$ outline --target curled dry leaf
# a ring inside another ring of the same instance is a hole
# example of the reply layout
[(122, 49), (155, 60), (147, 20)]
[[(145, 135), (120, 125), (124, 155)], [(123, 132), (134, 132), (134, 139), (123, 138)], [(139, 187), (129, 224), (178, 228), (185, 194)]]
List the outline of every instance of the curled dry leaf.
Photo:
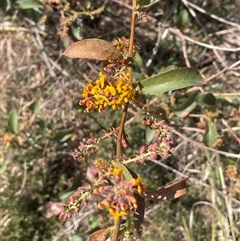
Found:
[(62, 54), (66, 56), (72, 58), (95, 59), (93, 60), (109, 60), (107, 59), (114, 60), (120, 58), (121, 54), (112, 44), (104, 40), (95, 38), (90, 38), (92, 39), (86, 39), (76, 42), (66, 49)]
[(177, 181), (171, 184), (156, 190), (149, 190), (142, 193), (141, 196), (142, 196), (146, 199), (156, 201), (161, 201), (159, 200), (167, 201), (172, 200), (178, 198), (182, 196), (186, 193), (186, 180), (190, 177), (188, 177)]
[(93, 233), (88, 237), (87, 241), (107, 241), (109, 237), (110, 230), (108, 229), (101, 229)]

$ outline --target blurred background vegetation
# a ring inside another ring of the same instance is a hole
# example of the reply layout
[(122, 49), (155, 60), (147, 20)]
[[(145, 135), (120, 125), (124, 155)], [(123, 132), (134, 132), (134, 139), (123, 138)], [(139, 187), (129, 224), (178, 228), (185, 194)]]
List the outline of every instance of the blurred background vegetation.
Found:
[[(97, 61), (73, 60), (61, 56), (62, 52), (75, 41), (91, 37), (101, 38), (109, 41), (122, 36), (129, 37), (131, 1), (127, 0), (83, 0), (79, 1), (51, 0), (1, 0), (0, 48), (1, 52), (1, 83), (0, 123), (1, 131), (0, 171), (1, 191), (0, 224), (2, 240), (64, 240), (83, 241), (93, 230), (106, 227), (110, 222), (107, 213), (99, 212), (94, 200), (72, 219), (66, 222), (60, 221), (57, 216), (58, 210), (54, 210), (54, 202), (66, 201), (67, 196), (79, 186), (89, 181), (87, 163), (99, 156), (109, 159), (114, 158), (115, 142), (111, 141), (103, 143), (97, 154), (81, 162), (74, 160), (71, 153), (81, 141), (93, 136), (99, 136), (113, 126), (117, 127), (120, 114), (109, 109), (100, 114), (96, 112), (84, 114), (84, 108), (78, 105), (82, 89), (90, 78), (95, 78), (103, 63)], [(186, 89), (163, 94), (155, 98), (145, 97), (146, 104), (163, 113), (163, 117), (171, 127), (176, 151), (173, 156), (163, 160), (147, 162), (146, 167), (139, 164), (134, 165), (134, 169), (143, 176), (144, 181), (149, 187), (156, 188), (184, 175), (190, 175), (187, 194), (178, 200), (157, 203), (149, 202), (146, 210), (143, 240), (151, 241), (164, 240), (240, 240), (240, 106), (240, 0), (203, 0), (181, 1), (163, 0), (153, 2), (142, 9), (148, 16), (148, 23), (138, 22), (136, 29), (136, 40), (141, 44), (141, 50), (137, 56), (134, 75), (136, 80), (175, 67), (191, 66), (201, 72), (205, 79), (205, 84), (200, 91), (196, 88)], [(125, 152), (130, 156), (136, 147), (150, 141), (152, 137), (151, 133), (139, 124), (140, 116), (138, 110), (131, 107), (128, 124), (126, 129), (131, 147)]]

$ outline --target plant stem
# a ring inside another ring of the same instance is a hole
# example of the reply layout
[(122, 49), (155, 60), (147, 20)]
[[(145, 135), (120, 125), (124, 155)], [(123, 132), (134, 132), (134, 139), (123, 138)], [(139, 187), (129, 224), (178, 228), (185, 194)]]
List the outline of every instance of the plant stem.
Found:
[[(136, 15), (137, 17), (136, 8), (136, 4), (137, 4), (136, 0), (133, 0), (132, 3), (132, 10), (131, 25), (130, 40), (128, 53), (128, 57), (133, 57), (133, 50), (135, 33)], [(121, 160), (122, 154), (122, 150), (121, 141), (125, 123), (126, 119), (127, 111), (128, 107), (128, 103), (127, 103), (124, 108), (120, 124), (118, 132), (117, 146), (116, 157), (117, 159)], [(132, 84), (132, 66), (129, 66), (128, 70), (129, 76), (129, 80)]]
[(114, 229), (112, 233), (110, 239), (111, 237), (111, 241), (117, 241), (119, 236), (119, 232), (121, 223), (121, 216), (116, 222), (115, 220)]
[(122, 148), (121, 141), (123, 132), (126, 119), (128, 106), (128, 102), (124, 107), (123, 113), (122, 114), (121, 121), (119, 127), (118, 133), (117, 144), (117, 149), (116, 156), (117, 160), (121, 160), (122, 158)]
[[(124, 107), (118, 132), (117, 144), (116, 157), (119, 160), (123, 159), (122, 158), (122, 150), (121, 141), (127, 114), (128, 107), (129, 103), (127, 103)], [(135, 33), (136, 13), (136, 0), (133, 0), (132, 3), (132, 13), (131, 24), (130, 41), (129, 46), (128, 57), (132, 58), (133, 57), (133, 53), (134, 39)], [(119, 232), (121, 224), (121, 218), (115, 222), (114, 228), (111, 239), (113, 241), (117, 241), (119, 236)], [(129, 74), (129, 80), (131, 84), (132, 82), (132, 66), (129, 66), (128, 70)]]
[[(136, 9), (136, 0), (133, 0), (132, 3), (132, 11), (131, 24), (130, 41), (129, 46), (128, 57), (132, 58), (133, 56), (133, 49), (135, 36), (135, 32), (136, 16), (137, 16)], [(128, 69), (129, 73), (129, 80), (132, 84), (132, 67), (131, 65)]]

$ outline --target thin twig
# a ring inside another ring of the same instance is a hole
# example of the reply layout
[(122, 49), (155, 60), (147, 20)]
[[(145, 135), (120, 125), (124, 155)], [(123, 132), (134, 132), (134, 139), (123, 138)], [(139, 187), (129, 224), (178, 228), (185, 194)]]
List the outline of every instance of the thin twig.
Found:
[(225, 125), (226, 126), (228, 130), (239, 144), (240, 144), (240, 138), (238, 138), (238, 136), (233, 132), (232, 128), (228, 125), (227, 121), (222, 118), (221, 120), (224, 126)]
[(169, 127), (171, 131), (183, 139), (189, 142), (194, 145), (202, 148), (213, 152), (216, 153), (223, 155), (227, 157), (240, 158), (240, 154), (236, 154), (222, 151), (214, 149), (215, 148), (211, 148), (206, 146), (202, 143), (195, 141), (190, 138), (189, 138), (176, 130), (175, 128)]
[(155, 41), (155, 45), (153, 49), (152, 48), (152, 53), (150, 57), (147, 61), (146, 64), (146, 68), (150, 68), (149, 67), (152, 63), (153, 60), (157, 53), (159, 49), (160, 43), (162, 36), (162, 31), (161, 31), (162, 29), (160, 25), (158, 25), (158, 29), (157, 40)]
[[(198, 25), (201, 27), (202, 31), (207, 38), (208, 34), (206, 30), (204, 25), (202, 24), (194, 10), (191, 8), (186, 4), (185, 5), (188, 9), (191, 14), (194, 18)], [(220, 54), (217, 50), (213, 49), (213, 51), (217, 57), (220, 63), (224, 65), (225, 66), (227, 65), (226, 61), (222, 58)], [(211, 46), (215, 46), (214, 45), (212, 41), (210, 37), (209, 42), (209, 43)]]
[(236, 27), (239, 29), (240, 29), (240, 24), (233, 22), (231, 22), (214, 14), (209, 14), (207, 11), (200, 7), (196, 5), (195, 4), (190, 2), (186, 0), (182, 0), (182, 2), (186, 5), (188, 5), (202, 13), (203, 13), (220, 22)]
[(181, 34), (182, 34), (183, 38), (188, 41), (196, 44), (207, 48), (209, 49), (213, 49), (225, 51), (232, 52), (238, 52), (240, 51), (240, 47), (236, 48), (227, 48), (215, 46), (198, 41), (193, 39), (181, 33), (179, 29), (174, 28), (170, 27), (168, 28), (170, 32), (179, 36), (179, 38)]
[(240, 65), (240, 60), (236, 62), (230, 66), (229, 67), (225, 67), (225, 68), (218, 72), (214, 75), (213, 75), (210, 77), (206, 79), (205, 78), (204, 84), (205, 84), (211, 80), (215, 78), (228, 70), (230, 70), (237, 66), (238, 65)]
[(48, 68), (50, 76), (54, 78), (56, 77), (56, 75), (54, 71), (53, 72), (52, 67), (51, 65), (48, 57), (44, 49), (44, 48), (39, 32), (37, 28), (33, 28), (33, 33), (34, 31), (36, 39), (38, 46), (38, 47), (41, 52), (43, 59), (45, 63)]

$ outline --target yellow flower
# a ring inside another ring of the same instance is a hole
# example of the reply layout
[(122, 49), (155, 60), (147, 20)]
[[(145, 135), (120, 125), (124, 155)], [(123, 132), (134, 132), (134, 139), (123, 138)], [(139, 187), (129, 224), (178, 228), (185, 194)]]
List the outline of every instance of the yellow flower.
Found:
[(3, 137), (1, 138), (3, 142), (3, 143), (6, 147), (10, 147), (12, 144), (13, 138), (14, 140), (14, 135), (7, 133), (5, 133)]
[(129, 214), (129, 210), (124, 210), (118, 211), (117, 212), (116, 207), (115, 205), (111, 205), (109, 208), (109, 212), (112, 216), (113, 215), (114, 220), (119, 220), (119, 218), (123, 216), (127, 216)]
[(136, 92), (133, 88), (128, 78), (128, 74), (120, 74), (116, 80), (115, 77), (106, 75), (102, 72), (99, 72), (99, 77), (95, 84), (91, 82), (87, 85), (83, 91), (82, 95), (84, 99), (80, 101), (80, 105), (87, 105), (85, 112), (90, 112), (93, 107), (97, 108), (99, 112), (103, 111), (107, 106), (111, 106), (113, 110), (119, 109), (129, 101), (134, 99)]
[(117, 175), (121, 175), (123, 171), (121, 171), (123, 170), (117, 167), (114, 167), (111, 172), (111, 173), (113, 176)]
[(131, 182), (131, 183), (133, 186), (134, 188), (136, 185), (138, 193), (142, 193), (146, 188), (146, 185), (142, 184), (141, 176), (140, 178), (139, 175), (136, 179), (132, 179)]

